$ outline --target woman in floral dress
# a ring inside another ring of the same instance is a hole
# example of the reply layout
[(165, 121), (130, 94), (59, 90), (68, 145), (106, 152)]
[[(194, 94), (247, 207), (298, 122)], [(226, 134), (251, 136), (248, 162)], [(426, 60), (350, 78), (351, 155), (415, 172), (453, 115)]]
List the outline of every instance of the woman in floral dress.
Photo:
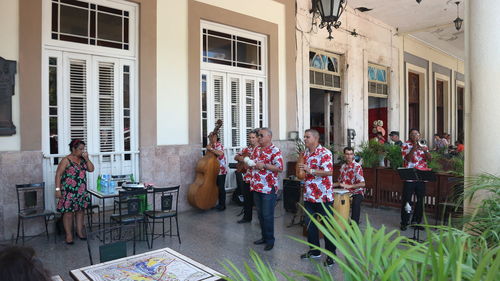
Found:
[(63, 223), (66, 235), (65, 242), (68, 244), (73, 244), (73, 233), (72, 229), (73, 223), (73, 214), (75, 214), (76, 220), (76, 231), (79, 238), (85, 241), (84, 226), (84, 210), (90, 206), (91, 200), (90, 195), (87, 191), (86, 176), (86, 172), (94, 172), (94, 164), (88, 159), (88, 154), (85, 150), (85, 144), (82, 140), (74, 139), (69, 145), (71, 153), (62, 159), (58, 166), (55, 179), (56, 187), (56, 198), (58, 198), (57, 211), (63, 213)]

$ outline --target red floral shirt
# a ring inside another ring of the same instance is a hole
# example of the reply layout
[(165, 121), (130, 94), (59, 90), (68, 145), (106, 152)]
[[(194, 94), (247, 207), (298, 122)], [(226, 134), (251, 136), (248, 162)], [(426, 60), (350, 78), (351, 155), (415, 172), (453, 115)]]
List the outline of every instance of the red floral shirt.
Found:
[[(249, 146), (245, 148), (240, 152), (237, 154), (241, 156), (245, 154), (250, 156), (248, 156), (248, 157), (253, 160), (254, 158), (253, 154), (256, 148), (256, 147)], [(243, 176), (243, 181), (250, 183), (250, 182), (252, 178), (252, 167), (248, 167), (246, 171)]]
[[(219, 175), (223, 175), (227, 174), (227, 169), (226, 165), (227, 161), (224, 153), (222, 155), (217, 157), (217, 158), (219, 161), (220, 167), (218, 176)], [(224, 149), (223, 145), (219, 142), (217, 142), (213, 148), (216, 150), (218, 150), (224, 152)]]
[[(352, 185), (361, 183), (365, 181), (362, 168), (359, 163), (353, 161), (351, 164), (345, 163), (341, 166), (340, 171), (339, 180), (338, 178), (339, 183), (347, 184)], [(365, 189), (364, 187), (356, 187), (348, 189), (351, 194), (359, 194), (364, 195)]]
[[(310, 202), (316, 203), (327, 202), (332, 202), (334, 198), (332, 190), (333, 185), (331, 176), (316, 176), (306, 173), (304, 184), (305, 188), (304, 191), (304, 200)], [(327, 149), (319, 145), (312, 154), (308, 149), (304, 154), (304, 163), (311, 169), (326, 171), (332, 171), (333, 169), (332, 153)]]
[[(259, 169), (252, 169), (252, 178), (250, 183), (251, 191), (254, 191), (266, 194), (276, 193), (278, 189), (278, 172), (273, 172), (267, 169), (257, 170)], [(283, 168), (283, 160), (282, 155), (280, 149), (272, 144), (267, 147), (259, 147), (255, 149), (253, 155), (252, 159), (257, 163), (261, 163), (270, 165), (274, 165), (282, 170)]]
[(406, 161), (405, 157), (409, 154), (409, 153), (413, 147), (413, 143), (409, 141), (408, 141), (403, 144), (402, 148), (403, 166), (406, 168), (415, 168), (419, 170), (429, 170), (427, 163), (425, 159), (425, 153), (423, 150), (417, 149), (413, 154), (411, 161)]

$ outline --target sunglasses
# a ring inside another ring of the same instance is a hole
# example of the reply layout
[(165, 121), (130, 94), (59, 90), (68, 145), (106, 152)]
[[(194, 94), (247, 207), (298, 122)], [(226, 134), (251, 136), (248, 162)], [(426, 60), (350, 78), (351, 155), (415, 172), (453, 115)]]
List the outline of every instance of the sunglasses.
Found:
[(258, 137), (264, 137), (264, 135), (260, 133), (259, 135), (258, 133)]

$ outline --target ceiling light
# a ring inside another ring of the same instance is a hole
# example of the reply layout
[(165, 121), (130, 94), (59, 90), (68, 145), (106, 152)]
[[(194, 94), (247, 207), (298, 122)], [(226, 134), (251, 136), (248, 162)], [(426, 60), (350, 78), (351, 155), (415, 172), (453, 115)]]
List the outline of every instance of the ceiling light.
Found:
[(336, 30), (340, 27), (341, 23), (339, 20), (341, 15), (345, 8), (346, 0), (312, 0), (312, 8), (311, 13), (319, 14), (321, 19), (320, 28), (326, 27), (329, 34), (330, 35), (326, 38), (330, 40), (334, 38), (331, 36), (333, 26)]
[(459, 6), (460, 2), (458, 1), (454, 3), (457, 5), (457, 18), (453, 21), (455, 25), (456, 30), (459, 31), (461, 28), (463, 21), (464, 20), (459, 17)]

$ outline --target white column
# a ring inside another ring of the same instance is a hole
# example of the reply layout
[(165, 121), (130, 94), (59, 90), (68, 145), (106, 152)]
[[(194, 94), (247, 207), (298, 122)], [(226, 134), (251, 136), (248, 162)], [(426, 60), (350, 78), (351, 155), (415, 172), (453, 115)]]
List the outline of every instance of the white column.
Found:
[[(498, 31), (500, 24), (500, 18), (497, 13), (500, 9), (500, 0), (482, 0), (480, 1), (466, 1), (466, 17), (464, 22), (465, 30), (466, 58), (466, 102), (465, 106), (466, 134), (465, 146), (466, 150), (466, 175), (476, 175), (482, 173), (488, 173), (500, 175), (500, 130), (498, 124), (500, 120), (500, 38)], [(465, 207), (470, 210), (476, 204), (472, 204)]]

